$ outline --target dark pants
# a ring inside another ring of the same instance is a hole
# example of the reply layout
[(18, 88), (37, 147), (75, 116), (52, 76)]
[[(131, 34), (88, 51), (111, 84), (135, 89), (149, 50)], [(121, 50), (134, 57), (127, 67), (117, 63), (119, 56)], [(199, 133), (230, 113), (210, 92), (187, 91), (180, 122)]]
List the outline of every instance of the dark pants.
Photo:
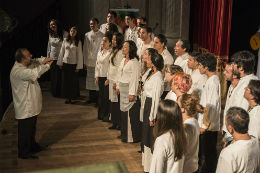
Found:
[(120, 105), (120, 101), (116, 102), (110, 102), (110, 106), (111, 120), (114, 125), (116, 125), (120, 126), (121, 120)]
[(36, 143), (35, 138), (36, 132), (36, 128), (37, 116), (34, 116), (29, 118), (23, 119), (18, 119), (18, 156), (21, 157), (29, 155), (34, 150), (40, 146)]
[(51, 92), (54, 97), (60, 97), (61, 95), (61, 81), (62, 75), (61, 75), (62, 73), (60, 68), (56, 65), (57, 61), (58, 60), (54, 60), (52, 64), (51, 65), (50, 71), (51, 77)]
[(94, 90), (89, 90), (89, 100), (94, 103), (98, 104), (98, 93), (99, 95), (98, 91)]
[(205, 133), (200, 135), (199, 142), (199, 168), (200, 166), (199, 172), (204, 173), (214, 173), (216, 169), (217, 161), (217, 151), (216, 147), (217, 141), (218, 132), (216, 131), (206, 131)]
[(109, 88), (108, 84), (106, 87), (104, 84), (107, 79), (106, 77), (98, 77), (99, 92), (98, 107), (98, 119), (107, 120), (109, 120)]

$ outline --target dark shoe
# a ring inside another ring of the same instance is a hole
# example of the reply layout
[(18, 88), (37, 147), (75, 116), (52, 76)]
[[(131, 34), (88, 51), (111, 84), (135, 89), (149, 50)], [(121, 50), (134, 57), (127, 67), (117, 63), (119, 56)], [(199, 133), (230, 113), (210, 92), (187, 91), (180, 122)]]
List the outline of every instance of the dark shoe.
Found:
[(121, 136), (121, 135), (116, 137), (119, 139), (123, 138)]
[(121, 127), (118, 125), (116, 129), (119, 130), (121, 130)]
[(107, 129), (115, 130), (116, 129), (116, 125), (114, 123), (112, 126)]
[(29, 155), (22, 156), (18, 156), (18, 158), (23, 159), (38, 159), (38, 156), (33, 155), (31, 154), (27, 154)]
[(121, 139), (122, 142), (127, 143), (127, 140), (125, 139)]
[(71, 104), (71, 100), (67, 100), (66, 99), (65, 104)]
[(46, 146), (39, 146), (41, 145), (38, 146), (31, 150), (33, 151), (30, 151), (34, 154), (48, 149), (47, 148)]
[(140, 150), (136, 152), (141, 153), (143, 152)]
[(101, 121), (106, 122), (112, 122), (110, 120), (104, 119)]

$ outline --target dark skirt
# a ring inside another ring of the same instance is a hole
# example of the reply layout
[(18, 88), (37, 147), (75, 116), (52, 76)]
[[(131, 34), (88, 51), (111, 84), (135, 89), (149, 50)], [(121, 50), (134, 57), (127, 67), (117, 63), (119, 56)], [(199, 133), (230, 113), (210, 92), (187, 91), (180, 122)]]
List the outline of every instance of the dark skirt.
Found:
[(110, 106), (111, 120), (113, 124), (120, 125), (121, 120), (120, 107), (120, 102), (110, 102)]
[(78, 77), (78, 73), (74, 71), (76, 70), (76, 64), (69, 64), (63, 63), (62, 78), (62, 96), (68, 99), (76, 98), (80, 96), (79, 81)]
[(144, 151), (144, 146), (149, 147), (147, 148), (152, 148), (154, 141), (153, 131), (153, 127), (150, 126), (150, 122), (149, 118), (152, 104), (152, 98), (146, 97), (145, 103), (144, 106), (143, 123), (142, 124), (142, 138), (141, 145), (142, 143), (141, 149), (143, 153)]
[(57, 61), (58, 60), (54, 60), (52, 64), (51, 65), (50, 71), (51, 77), (51, 90), (52, 96), (56, 97), (60, 97), (61, 95), (61, 86), (62, 72), (60, 68), (56, 65)]
[(106, 121), (110, 120), (109, 119), (109, 85), (105, 86), (104, 84), (107, 79), (106, 77), (98, 77), (99, 94), (98, 99), (98, 119)]
[(121, 139), (127, 142), (139, 142), (141, 139), (141, 124), (139, 114), (140, 116), (140, 102), (138, 99), (135, 104), (131, 107), (129, 111), (121, 111)]

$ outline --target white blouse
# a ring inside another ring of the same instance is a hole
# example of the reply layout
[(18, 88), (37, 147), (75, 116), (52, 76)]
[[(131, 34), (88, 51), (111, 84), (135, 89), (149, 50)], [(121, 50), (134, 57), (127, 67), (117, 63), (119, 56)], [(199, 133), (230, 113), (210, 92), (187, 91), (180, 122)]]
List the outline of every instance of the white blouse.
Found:
[(161, 95), (162, 95), (164, 88), (164, 83), (162, 73), (159, 71), (158, 71), (149, 78), (145, 81), (144, 86), (144, 97), (148, 97), (152, 98), (152, 102), (150, 114), (149, 119), (151, 121), (155, 120), (156, 118), (157, 111)]
[[(220, 126), (220, 122), (221, 104), (221, 90), (219, 78), (217, 75), (212, 75), (214, 76), (209, 77), (206, 82), (201, 94), (201, 98), (200, 103), (203, 107), (206, 107), (208, 105), (210, 108), (208, 117), (211, 123), (212, 127), (213, 128), (209, 131), (219, 131)], [(199, 114), (198, 120), (201, 128), (208, 129), (208, 126), (204, 124), (203, 123), (203, 115), (201, 114)]]
[(202, 75), (199, 70), (200, 69), (195, 69), (197, 70), (192, 71), (191, 75), (192, 83), (191, 87), (188, 93), (192, 93), (194, 91), (199, 92), (197, 93), (201, 94), (203, 87), (205, 84), (207, 80), (207, 76), (204, 74)]
[(174, 63), (176, 65), (180, 65), (178, 66), (182, 67), (183, 71), (186, 73), (191, 75), (192, 71), (190, 68), (189, 69), (187, 64), (188, 62), (189, 55), (190, 54), (186, 53), (182, 55), (177, 57), (177, 58)]
[(35, 67), (27, 67), (20, 63), (16, 62), (15, 63), (11, 71), (10, 75), (10, 79), (12, 90), (13, 100), (15, 111), (15, 118), (18, 119), (23, 119), (31, 117), (37, 115), (41, 112), (42, 106), (42, 98), (41, 89), (39, 84), (37, 80), (42, 74), (49, 70), (50, 66), (50, 65), (46, 64), (42, 64), (44, 59), (40, 58), (35, 61), (39, 61), (39, 64), (34, 66), (33, 64), (31, 65)]
[(184, 159), (184, 155), (181, 160), (175, 161), (174, 158), (175, 154), (173, 141), (174, 139), (170, 132), (168, 132), (156, 138), (154, 146), (154, 150), (153, 152), (151, 165), (149, 173), (182, 173), (183, 171)]
[(109, 62), (109, 65), (108, 76), (107, 76), (109, 80), (111, 80), (116, 81), (117, 79), (119, 66), (120, 66), (122, 59), (124, 59), (124, 55), (122, 54), (122, 50), (119, 50), (114, 58), (114, 66), (112, 63), (112, 59), (111, 61), (113, 54), (111, 54)]
[(83, 63), (82, 46), (81, 41), (78, 42), (78, 46), (77, 46), (73, 43), (74, 44), (70, 44), (65, 38), (62, 44), (61, 50), (58, 58), (57, 65), (61, 66), (64, 64), (62, 63), (73, 64), (77, 64), (76, 69), (82, 69), (83, 67)]
[(260, 158), (259, 144), (258, 139), (252, 137), (250, 140), (239, 140), (232, 143), (221, 151), (218, 161), (216, 172), (217, 173), (255, 173), (259, 172), (260, 166)]
[(91, 30), (91, 31), (86, 33), (85, 35), (84, 42), (83, 50), (84, 62), (85, 65), (91, 67), (95, 67), (97, 58), (97, 54), (100, 49), (100, 47), (101, 41), (104, 35), (103, 33), (98, 30), (99, 31), (95, 32)]
[[(56, 60), (57, 60), (59, 55), (63, 40), (59, 38), (51, 37), (51, 35), (49, 35), (48, 45), (47, 50), (47, 57), (53, 57), (55, 61)], [(63, 33), (63, 38), (67, 38), (68, 34), (65, 30)]]
[(129, 85), (129, 95), (133, 95), (137, 96), (138, 86), (139, 85), (140, 71), (141, 71), (139, 61), (135, 58), (130, 60), (125, 64), (124, 65), (125, 59), (126, 58), (122, 59), (122, 60), (118, 69), (119, 71), (118, 70), (117, 85), (117, 89), (119, 85), (119, 83), (128, 83)]
[(104, 53), (104, 51), (102, 50), (99, 51), (97, 55), (97, 59), (95, 69), (95, 78), (100, 77), (107, 77), (109, 65), (109, 58), (111, 54), (112, 50), (111, 48)]
[(137, 27), (135, 26), (132, 30), (130, 27), (125, 31), (124, 38), (125, 41), (130, 40), (134, 41), (135, 43), (136, 44), (137, 44), (137, 40), (138, 36), (137, 31)]
[(259, 139), (260, 141), (260, 105), (257, 106), (255, 106), (250, 112), (249, 110), (249, 115), (250, 119), (248, 127), (248, 133), (253, 136)]
[(199, 142), (200, 128), (198, 122), (195, 118), (190, 118), (184, 121), (185, 126), (186, 124), (185, 130), (187, 135), (187, 139), (188, 145), (187, 151), (185, 155), (184, 163), (183, 172), (186, 173), (196, 172), (198, 168), (198, 160), (199, 146)]
[(166, 101), (166, 99), (171, 100), (176, 102), (177, 101), (177, 97), (175, 93), (171, 90), (167, 93), (167, 94), (165, 98)]
[(166, 47), (161, 54), (164, 60), (164, 65), (172, 65), (173, 63), (173, 57), (169, 51), (168, 51)]

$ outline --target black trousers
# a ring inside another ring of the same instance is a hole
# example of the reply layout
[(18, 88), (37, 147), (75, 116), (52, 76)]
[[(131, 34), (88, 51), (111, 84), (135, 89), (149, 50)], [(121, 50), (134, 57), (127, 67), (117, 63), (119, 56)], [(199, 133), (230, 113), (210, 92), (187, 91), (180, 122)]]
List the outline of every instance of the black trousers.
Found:
[(29, 118), (23, 119), (18, 119), (18, 156), (22, 157), (31, 154), (32, 151), (39, 147), (38, 143), (36, 143), (35, 138), (36, 132), (36, 128), (37, 116), (34, 116)]
[(217, 141), (218, 131), (206, 131), (205, 133), (200, 135), (199, 142), (199, 172), (204, 173), (214, 173), (216, 169), (217, 161), (217, 151), (216, 147)]
[(107, 120), (109, 120), (109, 85), (105, 86), (104, 84), (107, 79), (106, 77), (98, 77), (99, 92), (98, 103), (98, 119)]
[(51, 65), (50, 71), (51, 77), (51, 92), (54, 97), (60, 97), (61, 95), (61, 84), (62, 72), (60, 68), (56, 65), (57, 61), (58, 60), (54, 60), (52, 64)]
[(120, 101), (116, 102), (110, 102), (110, 106), (111, 120), (113, 124), (118, 125), (120, 126), (121, 124), (120, 125), (121, 121), (121, 117), (120, 106)]
[(98, 104), (98, 96), (99, 92), (95, 90), (89, 90), (89, 99), (90, 101)]

